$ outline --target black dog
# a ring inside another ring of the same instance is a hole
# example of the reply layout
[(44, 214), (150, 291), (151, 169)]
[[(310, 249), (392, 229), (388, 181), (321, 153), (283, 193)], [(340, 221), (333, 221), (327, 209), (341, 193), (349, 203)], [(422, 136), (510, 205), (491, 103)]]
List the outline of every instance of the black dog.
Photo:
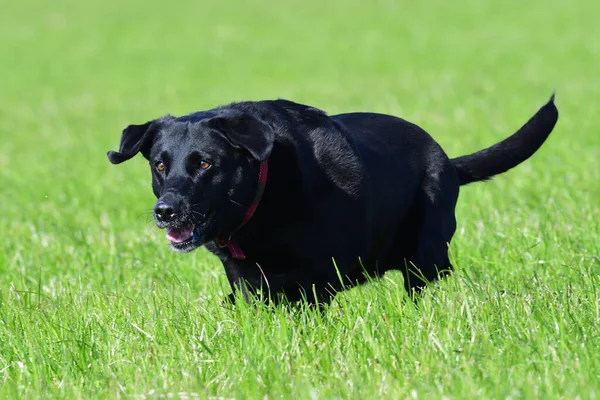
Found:
[(130, 125), (122, 132), (119, 152), (107, 152), (110, 163), (119, 164), (141, 153), (151, 163), (153, 191), (158, 200), (154, 209), (156, 224), (164, 229), (174, 251), (189, 252), (202, 245), (221, 259), (233, 290), (241, 290), (246, 298), (260, 289), (273, 300), (285, 298), (291, 302), (306, 298), (309, 303), (328, 303), (338, 290), (364, 282), (368, 276), (378, 276), (389, 270), (402, 270), (406, 289), (411, 293), (451, 270), (447, 249), (456, 229), (455, 207), (461, 185), (485, 180), (510, 169), (527, 159), (541, 146), (556, 124), (558, 113), (553, 97), (516, 133), (498, 144), (470, 155), (449, 159), (440, 146), (421, 128), (400, 118), (374, 113), (352, 113), (330, 116), (318, 109), (285, 100), (236, 103), (180, 117), (167, 116), (139, 125)]

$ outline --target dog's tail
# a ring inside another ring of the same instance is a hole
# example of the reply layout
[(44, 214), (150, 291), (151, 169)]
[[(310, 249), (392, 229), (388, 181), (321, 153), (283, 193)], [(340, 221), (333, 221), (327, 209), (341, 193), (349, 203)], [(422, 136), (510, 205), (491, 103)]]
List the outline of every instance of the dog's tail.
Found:
[(461, 186), (474, 182), (488, 180), (494, 176), (505, 172), (526, 160), (538, 150), (552, 131), (558, 119), (558, 111), (554, 103), (554, 93), (548, 102), (524, 125), (513, 135), (490, 147), (471, 154), (455, 158), (451, 160), (456, 168)]

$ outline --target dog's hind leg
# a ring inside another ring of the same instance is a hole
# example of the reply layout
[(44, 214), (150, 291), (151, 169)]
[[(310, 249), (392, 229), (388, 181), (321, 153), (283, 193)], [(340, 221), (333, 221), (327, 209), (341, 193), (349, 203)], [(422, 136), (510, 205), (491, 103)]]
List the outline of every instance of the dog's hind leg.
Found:
[[(411, 255), (406, 260), (405, 265), (400, 267), (404, 275), (405, 287), (410, 296), (421, 291), (427, 283), (449, 274), (452, 269), (448, 254), (450, 242), (456, 230), (455, 207), (458, 199), (459, 185), (454, 169), (446, 164), (444, 169), (438, 173), (431, 173), (425, 179), (421, 188), (421, 194), (419, 202), (420, 215), (418, 219), (415, 244)], [(404, 236), (412, 234), (404, 232)]]

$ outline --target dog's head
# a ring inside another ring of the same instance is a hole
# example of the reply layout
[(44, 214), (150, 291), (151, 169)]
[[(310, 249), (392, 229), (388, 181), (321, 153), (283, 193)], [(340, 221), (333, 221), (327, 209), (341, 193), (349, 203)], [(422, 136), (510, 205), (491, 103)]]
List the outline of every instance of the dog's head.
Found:
[(154, 208), (154, 217), (158, 228), (166, 228), (166, 236), (174, 250), (187, 253), (207, 242), (228, 234), (240, 224), (247, 209), (251, 204), (256, 194), (259, 165), (269, 157), (274, 143), (274, 132), (270, 126), (251, 115), (237, 110), (223, 109), (214, 111), (196, 113), (178, 118), (168, 115), (141, 125), (130, 125), (122, 133), (119, 151), (109, 151), (107, 155), (110, 163), (119, 164), (140, 153), (149, 161), (152, 177), (152, 188), (158, 200)]

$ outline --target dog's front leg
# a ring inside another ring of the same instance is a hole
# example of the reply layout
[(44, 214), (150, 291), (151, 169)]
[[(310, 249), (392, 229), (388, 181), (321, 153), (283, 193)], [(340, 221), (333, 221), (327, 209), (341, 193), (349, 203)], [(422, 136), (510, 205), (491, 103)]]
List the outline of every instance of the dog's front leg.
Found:
[(264, 301), (266, 303), (277, 303), (277, 292), (282, 289), (282, 277), (277, 278), (273, 276), (268, 277), (263, 270), (259, 267), (257, 263), (245, 260), (234, 259), (230, 257), (221, 259), (229, 282), (233, 293), (227, 296), (227, 300), (233, 304), (235, 303), (235, 294), (239, 291), (242, 295), (244, 300), (249, 303), (256, 299)]
[(249, 303), (251, 294), (254, 292), (252, 282), (248, 280), (247, 273), (248, 265), (242, 265), (247, 263), (242, 260), (237, 260), (227, 257), (226, 259), (222, 260), (226, 275), (232, 289), (232, 293), (227, 296), (227, 300), (233, 304), (235, 304), (235, 294), (238, 290), (242, 295), (245, 301)]

